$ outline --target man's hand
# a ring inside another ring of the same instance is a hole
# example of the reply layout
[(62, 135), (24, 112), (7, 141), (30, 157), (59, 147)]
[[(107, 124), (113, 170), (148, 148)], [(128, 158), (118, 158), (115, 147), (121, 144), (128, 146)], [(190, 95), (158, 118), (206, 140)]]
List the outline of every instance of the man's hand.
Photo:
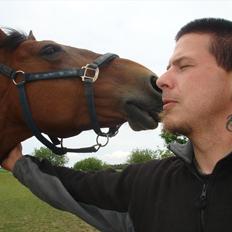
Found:
[(9, 154), (6, 159), (5, 158), (1, 164), (1, 166), (5, 169), (9, 171), (13, 171), (15, 164), (17, 161), (18, 160), (23, 157), (22, 154), (22, 148), (21, 144), (18, 144)]

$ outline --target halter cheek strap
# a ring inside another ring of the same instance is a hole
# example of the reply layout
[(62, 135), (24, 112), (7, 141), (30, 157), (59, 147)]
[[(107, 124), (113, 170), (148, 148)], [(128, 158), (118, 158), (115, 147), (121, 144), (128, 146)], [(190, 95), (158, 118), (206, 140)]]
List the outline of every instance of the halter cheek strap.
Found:
[[(13, 82), (17, 87), (19, 91), (19, 96), (22, 109), (25, 121), (35, 137), (42, 143), (47, 147), (52, 150), (55, 154), (62, 155), (68, 152), (78, 152), (76, 153), (94, 152), (98, 151), (102, 147), (108, 145), (109, 138), (116, 135), (120, 126), (120, 125), (110, 128), (108, 132), (102, 132), (99, 124), (97, 118), (94, 101), (93, 84), (97, 79), (99, 74), (99, 68), (107, 64), (114, 59), (118, 57), (117, 55), (108, 53), (99, 57), (92, 63), (85, 66), (80, 69), (67, 69), (50, 72), (26, 73), (20, 70), (16, 71), (7, 66), (3, 64), (0, 64), (0, 73), (12, 79)], [(62, 78), (80, 78), (84, 82), (85, 90), (85, 95), (87, 99), (88, 107), (93, 129), (97, 135), (96, 144), (92, 146), (88, 147), (80, 148), (69, 148), (63, 147), (63, 139), (59, 139), (56, 137), (49, 136), (50, 141), (45, 137), (37, 126), (33, 119), (27, 99), (25, 88), (25, 84), (29, 82), (41, 80), (61, 79)], [(99, 142), (99, 136), (106, 137), (106, 142), (103, 144)], [(58, 144), (61, 147), (57, 147)]]

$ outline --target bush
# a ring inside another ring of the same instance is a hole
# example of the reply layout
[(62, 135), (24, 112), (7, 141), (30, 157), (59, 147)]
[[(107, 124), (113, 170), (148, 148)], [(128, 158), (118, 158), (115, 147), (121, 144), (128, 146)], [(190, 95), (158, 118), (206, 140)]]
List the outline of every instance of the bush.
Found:
[(160, 135), (162, 139), (164, 139), (166, 145), (167, 145), (175, 141), (181, 144), (183, 144), (187, 143), (188, 139), (188, 138), (182, 135), (174, 134), (164, 130), (165, 129), (163, 129)]
[(131, 154), (129, 156), (127, 161), (129, 164), (136, 163), (143, 163), (153, 159), (155, 154), (155, 152), (149, 149), (134, 149), (136, 150), (132, 150)]
[(100, 160), (96, 158), (92, 157), (88, 158), (87, 158), (83, 160), (76, 162), (73, 168), (73, 169), (81, 171), (96, 171), (105, 169), (109, 167), (108, 165), (104, 163)]
[(57, 166), (64, 166), (68, 161), (68, 159), (65, 155), (59, 156), (55, 154), (49, 149), (45, 147), (41, 147), (38, 149), (34, 149), (33, 155), (41, 160), (43, 159), (47, 159), (52, 165)]

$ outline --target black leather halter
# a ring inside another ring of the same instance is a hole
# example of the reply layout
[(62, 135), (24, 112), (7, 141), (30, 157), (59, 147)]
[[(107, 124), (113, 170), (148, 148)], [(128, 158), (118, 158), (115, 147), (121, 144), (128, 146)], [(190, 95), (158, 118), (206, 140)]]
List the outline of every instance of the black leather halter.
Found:
[[(107, 64), (114, 59), (119, 56), (115, 54), (107, 53), (99, 57), (90, 64), (77, 69), (76, 68), (60, 70), (56, 71), (48, 72), (30, 73), (26, 73), (20, 70), (16, 71), (13, 69), (3, 64), (0, 64), (0, 73), (10, 78), (17, 87), (18, 87), (21, 106), (22, 106), (24, 117), (28, 127), (30, 128), (34, 136), (42, 143), (47, 147), (52, 150), (55, 154), (62, 155), (68, 152), (75, 152), (80, 153), (91, 152), (95, 152), (99, 150), (99, 148), (104, 146), (109, 142), (109, 138), (116, 135), (120, 126), (120, 125), (110, 128), (109, 128), (108, 132), (102, 132), (99, 124), (97, 118), (94, 101), (93, 87), (93, 83), (97, 80), (99, 73), (99, 68)], [(87, 98), (88, 106), (89, 111), (93, 129), (97, 135), (96, 144), (90, 147), (78, 148), (69, 148), (63, 147), (63, 139), (58, 139), (57, 137), (53, 137), (49, 136), (50, 140), (43, 136), (41, 131), (37, 126), (33, 119), (27, 99), (25, 88), (25, 84), (29, 82), (41, 80), (56, 79), (61, 79), (63, 78), (80, 78), (84, 82), (85, 90), (85, 94)], [(102, 145), (99, 141), (99, 136), (106, 137), (106, 143)], [(61, 147), (57, 147), (58, 144)]]

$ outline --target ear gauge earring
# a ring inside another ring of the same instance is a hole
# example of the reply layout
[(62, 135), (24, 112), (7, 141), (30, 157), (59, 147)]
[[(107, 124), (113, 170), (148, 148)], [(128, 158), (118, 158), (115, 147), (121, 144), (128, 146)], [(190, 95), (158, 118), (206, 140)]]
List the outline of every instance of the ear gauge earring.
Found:
[(226, 129), (230, 132), (232, 132), (232, 115), (229, 115), (227, 118)]

